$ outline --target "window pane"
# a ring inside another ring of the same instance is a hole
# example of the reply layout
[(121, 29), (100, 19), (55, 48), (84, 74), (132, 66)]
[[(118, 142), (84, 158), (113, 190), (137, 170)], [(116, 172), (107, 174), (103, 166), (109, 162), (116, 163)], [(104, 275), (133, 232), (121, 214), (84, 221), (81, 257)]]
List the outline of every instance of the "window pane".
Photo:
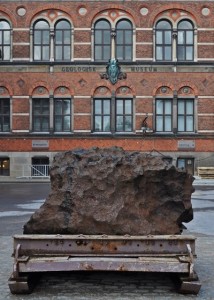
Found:
[(102, 125), (101, 116), (95, 116), (95, 131), (101, 131)]
[(35, 46), (34, 49), (34, 59), (37, 60), (41, 60), (41, 47), (39, 46)]
[(110, 131), (110, 116), (104, 116), (103, 121), (103, 131)]
[(161, 100), (157, 100), (156, 103), (156, 113), (159, 114), (163, 114), (163, 101)]
[(187, 31), (186, 34), (186, 43), (189, 44), (193, 44), (193, 32), (191, 31)]
[(117, 100), (117, 114), (123, 114), (123, 100)]
[(41, 31), (35, 31), (34, 34), (34, 43), (36, 44), (40, 44), (41, 42)]
[(125, 116), (125, 131), (132, 131), (132, 117), (130, 116)]
[(57, 60), (61, 60), (62, 58), (62, 47), (60, 46), (56, 46), (55, 49), (55, 56)]
[(6, 132), (10, 130), (10, 117), (8, 116), (4, 116), (3, 121), (3, 131)]
[(130, 100), (125, 100), (125, 114), (131, 114), (132, 110), (132, 101)]
[(125, 59), (127, 60), (131, 60), (132, 58), (132, 46), (126, 46), (125, 49)]
[(55, 131), (60, 132), (62, 132), (62, 120), (61, 116), (55, 116)]
[(193, 60), (193, 47), (191, 46), (187, 46), (186, 49), (186, 60)]
[(49, 118), (48, 117), (44, 117), (42, 120), (42, 129), (43, 133), (44, 131), (48, 131), (49, 129)]
[(10, 44), (10, 31), (5, 31), (4, 34), (4, 43), (6, 44)]
[(191, 100), (187, 100), (186, 103), (186, 113), (189, 114), (193, 114), (193, 101)]
[(161, 116), (156, 116), (156, 131), (163, 131), (163, 117)]
[(165, 60), (171, 60), (171, 47), (165, 47)]
[(123, 58), (123, 46), (117, 46), (117, 50), (116, 48), (117, 52), (116, 54), (117, 58), (117, 59), (122, 60)]
[(66, 30), (65, 32), (64, 30), (64, 43), (66, 44), (70, 44), (71, 40), (71, 32)]
[(95, 46), (95, 60), (101, 60), (102, 56), (101, 57), (102, 51), (102, 47), (100, 46)]
[(55, 34), (55, 41), (58, 45), (59, 43), (62, 44), (62, 31), (56, 31)]
[(156, 56), (157, 60), (163, 60), (163, 48), (161, 47), (156, 47)]
[(125, 34), (125, 43), (128, 44), (132, 44), (132, 31), (126, 31)]
[(70, 50), (70, 46), (64, 46), (64, 54), (63, 52), (64, 56), (65, 61), (66, 60), (70, 60), (71, 55)]
[(185, 47), (183, 46), (178, 46), (177, 50), (178, 48), (178, 60), (185, 60)]
[(70, 100), (64, 100), (64, 114), (70, 114)]
[(178, 116), (178, 131), (184, 131), (184, 116)]
[(10, 58), (10, 46), (5, 46), (4, 49), (4, 60), (9, 60)]
[(121, 116), (117, 116), (116, 121), (116, 131), (123, 131), (123, 117)]
[(171, 44), (171, 31), (165, 31), (165, 44)]
[(185, 110), (184, 109), (184, 100), (179, 100), (178, 103), (178, 114), (184, 114)]
[(163, 42), (163, 38), (162, 31), (156, 31), (156, 43), (158, 44), (162, 44)]
[(187, 116), (186, 119), (186, 131), (193, 131), (193, 116)]
[(183, 169), (185, 168), (185, 159), (178, 159), (177, 164), (178, 168)]
[(172, 121), (171, 116), (165, 116), (165, 131), (171, 131), (172, 130), (171, 125), (171, 119)]
[(110, 100), (104, 100), (103, 107), (103, 113), (106, 114), (110, 114)]
[(62, 101), (60, 100), (55, 100), (55, 114), (62, 114)]
[(43, 44), (49, 44), (49, 39), (50, 35), (49, 37), (49, 31), (43, 31), (42, 40)]
[(34, 124), (33, 128), (34, 126), (34, 131), (40, 131), (40, 117), (35, 117), (34, 115)]
[(156, 27), (156, 28), (161, 29), (171, 29), (171, 24), (167, 21), (163, 20), (159, 22), (158, 23)]
[(70, 116), (64, 116), (64, 131), (70, 131)]
[(116, 39), (116, 43), (119, 44), (120, 44), (124, 43), (123, 38), (123, 31), (117, 31)]
[(171, 114), (172, 110), (171, 111), (172, 105), (172, 104), (170, 100), (166, 100), (165, 103), (165, 114)]
[(95, 114), (101, 114), (101, 100), (95, 100)]
[(103, 39), (104, 44), (110, 44), (111, 41), (110, 40), (111, 36), (110, 38), (110, 31), (106, 31), (105, 29), (104, 33), (104, 37), (103, 35), (104, 41)]
[(43, 60), (49, 60), (49, 46), (45, 46), (42, 48), (43, 56)]
[(109, 60), (110, 56), (110, 46), (105, 46), (103, 47), (104, 55), (104, 60)]
[(178, 44), (184, 44), (185, 42), (185, 35), (184, 31), (178, 31)]

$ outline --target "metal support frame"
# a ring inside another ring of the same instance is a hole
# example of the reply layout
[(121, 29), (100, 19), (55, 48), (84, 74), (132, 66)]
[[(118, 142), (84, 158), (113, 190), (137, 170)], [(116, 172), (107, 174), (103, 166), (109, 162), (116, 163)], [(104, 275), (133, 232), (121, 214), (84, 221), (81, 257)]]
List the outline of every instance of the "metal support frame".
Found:
[(14, 259), (13, 272), (9, 280), (9, 286), (12, 293), (31, 293), (33, 286), (33, 281), (29, 276), (43, 272), (70, 271), (127, 271), (150, 272), (165, 272), (179, 275), (180, 284), (178, 289), (182, 293), (192, 293), (197, 294), (200, 289), (201, 285), (194, 270), (195, 246), (195, 239), (193, 236), (171, 235), (149, 236), (133, 236), (79, 235), (16, 235), (14, 238), (14, 249), (13, 253)]

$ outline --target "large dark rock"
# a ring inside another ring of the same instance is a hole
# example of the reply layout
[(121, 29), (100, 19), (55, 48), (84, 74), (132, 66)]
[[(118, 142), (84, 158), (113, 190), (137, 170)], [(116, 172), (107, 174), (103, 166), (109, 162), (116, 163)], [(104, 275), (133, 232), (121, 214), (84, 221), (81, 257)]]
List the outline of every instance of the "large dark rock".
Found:
[(185, 172), (176, 168), (160, 157), (134, 152), (127, 152), (120, 148), (114, 147), (106, 149), (93, 148), (88, 150), (77, 150), (59, 153), (55, 156), (50, 173), (52, 190), (46, 201), (39, 210), (34, 213), (29, 221), (24, 225), (24, 234), (98, 234), (119, 235), (180, 234), (183, 222), (190, 222), (193, 217), (191, 199), (193, 177)]

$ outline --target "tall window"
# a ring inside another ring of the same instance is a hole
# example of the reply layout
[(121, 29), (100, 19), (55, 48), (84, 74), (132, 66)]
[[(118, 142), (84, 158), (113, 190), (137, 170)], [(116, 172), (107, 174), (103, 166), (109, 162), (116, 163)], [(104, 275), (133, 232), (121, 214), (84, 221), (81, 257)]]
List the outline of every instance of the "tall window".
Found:
[(172, 28), (171, 24), (167, 21), (166, 20), (162, 20), (158, 22), (156, 26), (156, 60), (164, 61), (168, 61), (172, 60)]
[(34, 56), (34, 60), (41, 61), (48, 61), (50, 58), (50, 30), (48, 22), (41, 20), (37, 22), (36, 22), (34, 26), (34, 29), (33, 34), (34, 32), (33, 38)]
[(159, 132), (171, 132), (172, 130), (172, 100), (170, 99), (157, 99), (156, 102), (156, 131)]
[(118, 99), (120, 98), (116, 99), (116, 131), (119, 132), (131, 132), (133, 129), (133, 110), (132, 99)]
[(194, 130), (194, 100), (192, 99), (178, 99), (178, 109), (177, 107), (178, 115), (178, 132), (193, 132)]
[(54, 102), (54, 131), (57, 132), (70, 132), (71, 130), (71, 100), (69, 99), (55, 99)]
[(71, 27), (69, 22), (65, 20), (58, 21), (55, 27), (55, 60), (60, 60), (58, 61), (66, 60), (70, 60), (71, 58)]
[(94, 131), (99, 132), (109, 132), (111, 129), (110, 130), (111, 113), (111, 109), (110, 104), (111, 106), (111, 100), (109, 99), (94, 99)]
[(107, 61), (110, 59), (111, 55), (111, 36), (110, 23), (105, 20), (100, 20), (96, 22), (95, 26), (94, 46), (95, 60), (98, 61)]
[(0, 60), (10, 60), (10, 54), (11, 40), (10, 36), (11, 34), (11, 30), (10, 26), (8, 22), (2, 20), (1, 22), (0, 20)]
[[(94, 57), (95, 61), (103, 61), (107, 62), (111, 57), (119, 60), (120, 61), (131, 61), (133, 56), (133, 27), (131, 22), (124, 19), (117, 22), (115, 29), (111, 27), (110, 23), (105, 20), (100, 20), (96, 22), (95, 26), (94, 49)], [(113, 53), (110, 52), (113, 50)]]
[(0, 132), (9, 132), (10, 130), (10, 99), (0, 99)]
[(132, 32), (133, 34), (132, 26), (131, 22), (130, 22), (126, 20), (122, 20), (118, 22), (116, 26), (116, 58), (119, 60), (131, 60), (132, 58), (132, 50), (133, 46), (132, 39)]
[(33, 123), (33, 131), (36, 132), (48, 132), (49, 130), (49, 99), (45, 99), (41, 98), (39, 99), (33, 99), (33, 117), (32, 115)]
[(156, 35), (155, 33), (156, 40), (155, 44), (156, 52), (156, 61), (169, 61), (173, 60), (182, 61), (194, 61), (194, 28), (192, 22), (188, 20), (181, 20), (178, 24), (176, 28), (172, 27), (171, 23), (167, 20), (162, 20), (157, 23), (156, 28)]
[(177, 49), (177, 57), (179, 61), (189, 61), (193, 60), (194, 56), (194, 37), (193, 26), (191, 22), (186, 20), (182, 21), (178, 24)]
[(9, 176), (10, 174), (10, 161), (8, 157), (0, 157), (0, 176)]

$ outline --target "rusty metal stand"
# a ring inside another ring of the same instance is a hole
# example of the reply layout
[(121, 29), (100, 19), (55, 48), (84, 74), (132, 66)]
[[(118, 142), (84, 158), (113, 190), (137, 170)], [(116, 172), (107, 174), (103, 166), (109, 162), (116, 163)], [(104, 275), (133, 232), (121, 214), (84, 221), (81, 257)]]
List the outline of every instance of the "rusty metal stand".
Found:
[(83, 235), (16, 235), (14, 238), (14, 262), (12, 275), (9, 279), (9, 286), (11, 293), (15, 294), (26, 293), (31, 293), (35, 282), (34, 277), (42, 272), (71, 271), (122, 271), (153, 272), (164, 272), (176, 274), (180, 281), (178, 291), (182, 293), (191, 293), (196, 294), (199, 292), (201, 285), (194, 270), (195, 246), (195, 238), (192, 236), (172, 235), (148, 236), (113, 236), (99, 235), (95, 236)]

